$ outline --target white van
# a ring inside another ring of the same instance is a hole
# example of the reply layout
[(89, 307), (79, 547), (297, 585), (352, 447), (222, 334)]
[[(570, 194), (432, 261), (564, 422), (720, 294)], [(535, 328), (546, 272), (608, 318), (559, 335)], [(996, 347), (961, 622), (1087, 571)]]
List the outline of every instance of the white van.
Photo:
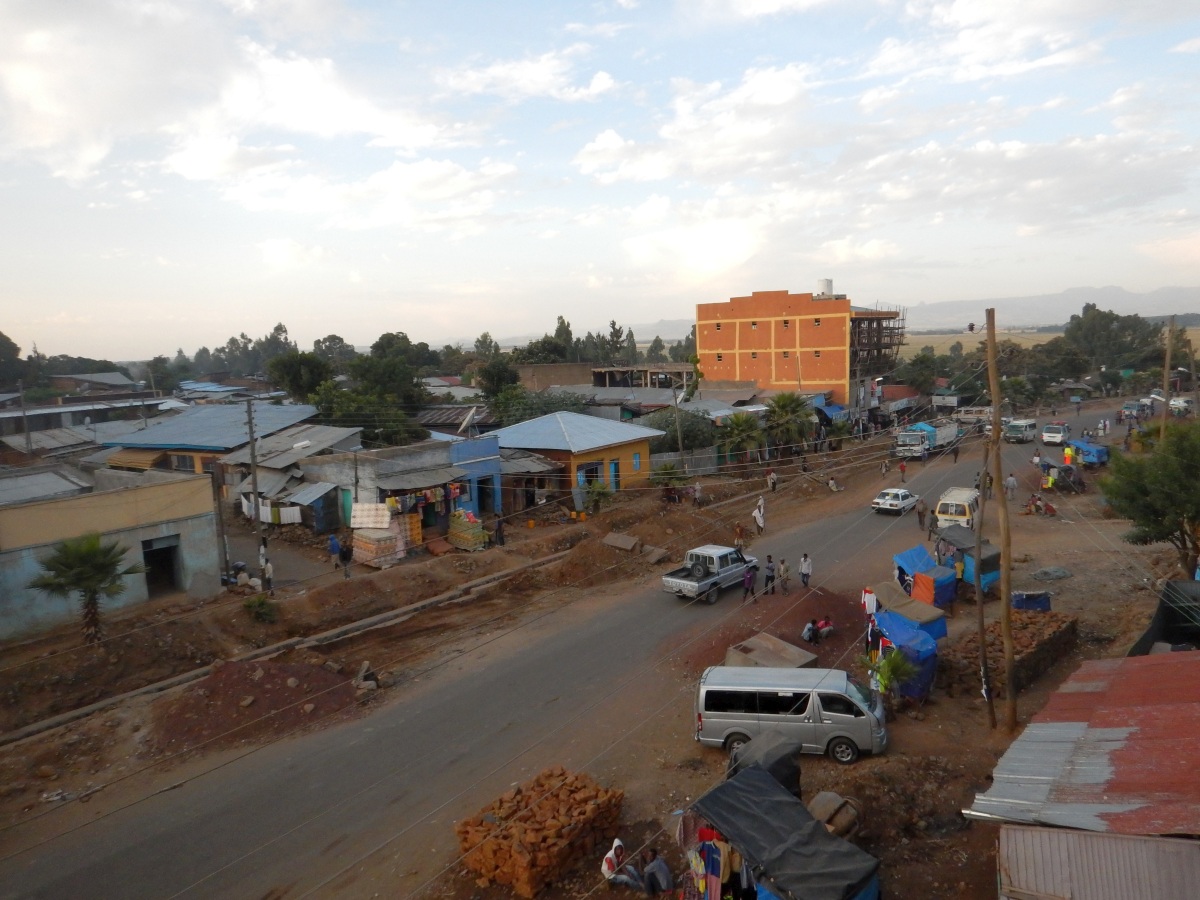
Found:
[(1071, 433), (1071, 427), (1068, 423), (1061, 421), (1057, 421), (1048, 424), (1043, 428), (1041, 438), (1043, 443), (1049, 445), (1061, 445), (1066, 443), (1070, 439)]
[(938, 520), (939, 527), (957, 524), (973, 530), (975, 525), (975, 519), (979, 506), (979, 491), (972, 488), (955, 488), (946, 490), (936, 504), (935, 510)]
[(697, 742), (731, 751), (768, 729), (793, 737), (803, 753), (827, 754), (844, 765), (855, 761), (861, 753), (883, 753), (888, 741), (882, 697), (842, 670), (831, 669), (711, 666), (700, 677), (695, 703)]
[(1030, 419), (1015, 419), (1003, 426), (1002, 435), (1004, 441), (1010, 443), (1026, 443), (1034, 441), (1037, 436), (1037, 422)]

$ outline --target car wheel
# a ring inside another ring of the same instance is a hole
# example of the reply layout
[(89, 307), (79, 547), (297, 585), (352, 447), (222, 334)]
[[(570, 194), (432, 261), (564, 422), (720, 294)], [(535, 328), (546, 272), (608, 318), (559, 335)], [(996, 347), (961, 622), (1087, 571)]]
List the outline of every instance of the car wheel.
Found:
[(707, 566), (701, 562), (694, 562), (690, 568), (691, 573), (695, 578), (700, 578), (707, 574)]
[(727, 737), (724, 745), (726, 750), (731, 754), (748, 742), (750, 738), (744, 734), (735, 732)]
[(857, 760), (859, 753), (857, 745), (852, 741), (846, 738), (835, 738), (828, 746), (827, 751), (830, 757), (839, 763), (844, 764), (851, 764)]
[(705, 602), (710, 605), (715, 604), (719, 598), (719, 587), (714, 585), (705, 593), (704, 598)]

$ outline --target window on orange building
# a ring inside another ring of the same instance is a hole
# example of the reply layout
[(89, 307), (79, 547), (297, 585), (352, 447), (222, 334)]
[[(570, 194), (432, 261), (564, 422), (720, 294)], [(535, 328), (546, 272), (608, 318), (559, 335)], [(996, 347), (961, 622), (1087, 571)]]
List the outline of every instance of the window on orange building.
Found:
[(720, 331), (722, 327), (722, 323), (718, 322), (716, 323), (715, 324), (715, 330)]
[(787, 329), (790, 325), (789, 320), (783, 320), (783, 328)]
[(716, 358), (717, 362), (719, 362), (723, 361), (723, 354), (719, 353), (717, 355), (716, 353)]
[(752, 330), (757, 328), (757, 322), (752, 320), (751, 325)]
[(821, 351), (819, 350), (814, 350), (813, 353), (815, 358), (819, 358), (821, 355)]
[(756, 352), (752, 352), (751, 354), (751, 358), (753, 359), (757, 359), (757, 354)]
[(784, 359), (788, 359), (789, 357), (789, 351), (783, 351), (782, 355)]
[(821, 319), (819, 318), (815, 318), (814, 321), (814, 327), (819, 327), (821, 324)]

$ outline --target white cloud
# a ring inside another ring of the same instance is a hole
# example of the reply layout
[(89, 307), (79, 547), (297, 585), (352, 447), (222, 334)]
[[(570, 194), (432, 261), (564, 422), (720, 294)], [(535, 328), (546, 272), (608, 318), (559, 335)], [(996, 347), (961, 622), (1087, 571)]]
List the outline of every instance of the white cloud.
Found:
[(586, 86), (577, 86), (573, 79), (576, 59), (587, 54), (591, 49), (583, 43), (560, 50), (547, 52), (537, 57), (496, 62), (481, 68), (470, 68), (444, 71), (438, 75), (439, 82), (449, 90), (466, 95), (491, 94), (513, 101), (536, 97), (547, 97), (567, 102), (593, 100), (615, 88), (616, 82), (606, 71), (595, 72)]
[(1169, 52), (1178, 53), (1200, 53), (1200, 37), (1196, 37), (1182, 42), (1170, 48)]
[(722, 274), (750, 259), (760, 246), (761, 237), (750, 222), (734, 219), (715, 219), (680, 225), (627, 238), (621, 244), (635, 266), (651, 272), (670, 273), (679, 281), (694, 283)]
[(325, 251), (320, 246), (306, 246), (288, 237), (264, 240), (257, 245), (262, 260), (269, 270), (276, 273), (283, 273), (301, 267), (320, 262), (325, 257)]
[(863, 241), (848, 237), (823, 243), (817, 252), (811, 254), (811, 258), (818, 262), (830, 265), (846, 265), (878, 262), (900, 257), (900, 248), (892, 241), (885, 239), (871, 239)]
[(1136, 247), (1138, 252), (1168, 267), (1195, 272), (1200, 269), (1200, 230), (1177, 238), (1166, 238), (1154, 241), (1143, 242)]

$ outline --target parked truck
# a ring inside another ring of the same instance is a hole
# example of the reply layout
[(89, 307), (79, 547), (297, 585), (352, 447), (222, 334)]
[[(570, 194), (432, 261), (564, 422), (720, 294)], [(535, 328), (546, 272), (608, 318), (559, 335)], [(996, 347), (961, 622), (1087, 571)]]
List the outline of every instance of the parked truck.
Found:
[(736, 548), (711, 544), (694, 548), (686, 553), (683, 566), (662, 576), (663, 590), (689, 600), (703, 598), (709, 605), (716, 602), (722, 589), (741, 584), (746, 570), (759, 568), (757, 559)]
[(959, 425), (953, 421), (939, 420), (938, 421), (917, 423), (909, 426), (895, 435), (893, 451), (896, 456), (902, 458), (919, 458), (925, 452), (947, 447), (954, 443), (959, 437)]

